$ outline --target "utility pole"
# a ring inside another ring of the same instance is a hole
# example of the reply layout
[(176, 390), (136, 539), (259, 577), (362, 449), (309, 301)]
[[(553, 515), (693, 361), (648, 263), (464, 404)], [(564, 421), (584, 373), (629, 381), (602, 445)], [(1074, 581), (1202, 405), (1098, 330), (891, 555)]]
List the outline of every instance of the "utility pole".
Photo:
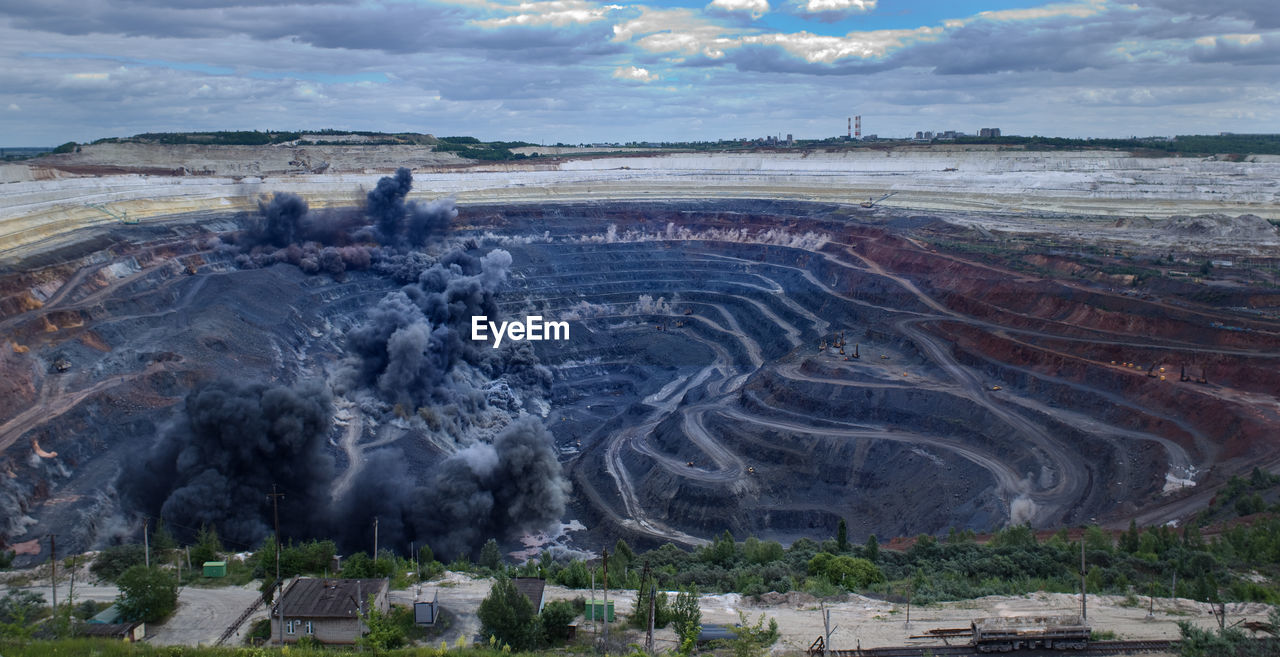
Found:
[(820, 603), (820, 611), (823, 617), (824, 631), (823, 657), (830, 657), (830, 650), (831, 636), (833, 629), (830, 624), (830, 610), (826, 609), (824, 603)]
[(375, 516), (373, 525), (374, 531), (374, 542), (373, 559), (376, 563), (378, 556), (378, 517)]
[(278, 510), (278, 501), (285, 496), (278, 492), (276, 484), (273, 484), (272, 491), (268, 496), (272, 501), (273, 507), (275, 538), (276, 584), (278, 588), (277, 605), (277, 614), (279, 626), (279, 640), (282, 647), (284, 644), (283, 588), (280, 568), (281, 546)]
[(608, 602), (608, 581), (607, 577), (608, 573), (607, 567), (608, 557), (608, 550), (604, 549), (602, 553), (603, 563), (603, 580), (602, 584), (603, 590), (604, 621), (603, 630), (603, 635), (604, 647), (607, 655), (608, 645), (608, 633), (609, 625)]
[(1080, 568), (1081, 586), (1081, 608), (1082, 612), (1081, 617), (1082, 622), (1087, 621), (1087, 603), (1086, 580), (1085, 547), (1085, 542), (1086, 534), (1082, 533), (1081, 540), (1081, 564)]
[(910, 626), (910, 618), (911, 602), (912, 594), (914, 586), (913, 584), (908, 587), (907, 595), (906, 614), (906, 620), (905, 625), (908, 629)]
[(598, 633), (598, 613), (595, 604), (595, 593), (596, 589), (595, 585), (594, 568), (591, 573), (591, 618), (593, 623), (593, 627), (592, 631), (594, 635)]
[(148, 529), (149, 525), (149, 519), (144, 519), (144, 562), (146, 567), (149, 568), (149, 533)]
[(653, 635), (655, 623), (656, 602), (655, 598), (656, 594), (656, 584), (648, 579), (650, 573), (648, 561), (645, 561), (643, 570), (641, 587), (648, 585), (649, 589), (649, 604), (647, 630), (645, 649), (648, 654), (654, 655)]
[(56, 615), (57, 605), (56, 576), (56, 543), (54, 534), (50, 534), (51, 567), (52, 606)]

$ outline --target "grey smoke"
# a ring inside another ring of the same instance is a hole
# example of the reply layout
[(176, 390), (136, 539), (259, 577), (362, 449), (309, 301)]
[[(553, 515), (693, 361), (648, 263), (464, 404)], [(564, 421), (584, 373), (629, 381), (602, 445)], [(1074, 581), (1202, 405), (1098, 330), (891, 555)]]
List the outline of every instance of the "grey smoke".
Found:
[(526, 531), (545, 528), (563, 515), (571, 488), (556, 457), (553, 437), (541, 422), (527, 417), (514, 422), (497, 435), (492, 444), (482, 443), (470, 446), (441, 463), (428, 482), (416, 495), (415, 513), (411, 519), (419, 535), (426, 539), (437, 553), (449, 556), (472, 554), (489, 538), (505, 539)]
[(507, 278), (512, 256), (505, 251), (495, 250), (479, 258), (460, 251), (452, 252), (421, 274), (416, 282), (384, 297), (371, 313), (366, 323), (347, 333), (348, 356), (339, 374), (340, 385), (346, 390), (367, 388), (385, 401), (401, 405), (406, 411), (437, 403), (457, 402), (456, 390), (447, 384), (445, 376), (458, 362), (465, 361), (478, 366), (486, 357), (469, 338), (469, 322), (472, 315), (499, 316), (494, 295)]
[(285, 495), (280, 510), (282, 532), (294, 537), (324, 533), (329, 487), (335, 472), (324, 441), (331, 425), (332, 407), (327, 386), (313, 382), (292, 386), (244, 384), (222, 379), (205, 385), (188, 394), (177, 419), (146, 457), (129, 463), (117, 482), (126, 510), (161, 518), (182, 538), (188, 538), (202, 525), (214, 526), (231, 546), (255, 546), (270, 530), (271, 506), (266, 495), (275, 483)]

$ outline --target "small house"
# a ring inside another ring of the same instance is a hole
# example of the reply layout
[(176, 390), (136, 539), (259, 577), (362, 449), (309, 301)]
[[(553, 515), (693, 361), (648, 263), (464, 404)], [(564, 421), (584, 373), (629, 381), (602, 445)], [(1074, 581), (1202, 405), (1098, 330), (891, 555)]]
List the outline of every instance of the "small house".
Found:
[(304, 636), (311, 637), (322, 644), (353, 645), (365, 630), (361, 616), (370, 613), (369, 597), (374, 595), (373, 606), (385, 614), (389, 609), (388, 595), (389, 579), (370, 579), (297, 578), (287, 588), (271, 610), (272, 642), (278, 643), (282, 635), (285, 643), (295, 643)]
[(525, 577), (516, 577), (512, 581), (518, 591), (531, 601), (535, 614), (542, 612), (544, 603), (545, 580), (541, 578)]
[(225, 577), (227, 573), (227, 561), (208, 561), (203, 563), (203, 576), (206, 577), (216, 578)]

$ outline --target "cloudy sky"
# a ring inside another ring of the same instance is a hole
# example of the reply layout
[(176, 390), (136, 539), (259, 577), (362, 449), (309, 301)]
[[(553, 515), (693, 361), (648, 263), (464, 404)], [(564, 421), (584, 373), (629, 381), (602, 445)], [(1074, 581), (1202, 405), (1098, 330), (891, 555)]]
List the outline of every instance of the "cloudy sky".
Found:
[(1011, 135), (1114, 136), (1232, 132), (1280, 132), (1280, 1), (1276, 0), (802, 0), (271, 0), (255, 3), (225, 0), (0, 0), (0, 146), (40, 146), (150, 131), (324, 128), (406, 131), (540, 142), (716, 139), (791, 133), (806, 139), (844, 134), (848, 115), (862, 114), (864, 132), (893, 137), (924, 129), (973, 131), (995, 125)]

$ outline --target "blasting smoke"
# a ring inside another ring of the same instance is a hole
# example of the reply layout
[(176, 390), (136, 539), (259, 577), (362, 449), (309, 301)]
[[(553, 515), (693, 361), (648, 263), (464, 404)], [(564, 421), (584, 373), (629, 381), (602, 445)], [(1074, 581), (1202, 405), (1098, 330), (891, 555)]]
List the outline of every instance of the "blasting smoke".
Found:
[(325, 437), (331, 425), (332, 408), (329, 392), (323, 384), (307, 383), (291, 387), (240, 383), (224, 380), (207, 384), (188, 395), (177, 420), (147, 456), (128, 465), (117, 483), (127, 510), (162, 518), (180, 536), (188, 538), (201, 525), (213, 525), (227, 542), (236, 546), (255, 546), (270, 530), (271, 506), (266, 495), (275, 483), (285, 495), (279, 506), (283, 533), (292, 536), (311, 536), (324, 531), (324, 510), (328, 508), (328, 491), (333, 475), (333, 463), (325, 448)]
[(413, 257), (412, 249), (425, 246), (442, 237), (458, 213), (452, 198), (421, 203), (404, 199), (412, 188), (412, 174), (408, 168), (399, 168), (394, 176), (381, 178), (373, 191), (368, 192), (366, 207), (363, 214), (357, 208), (330, 209), (313, 212), (299, 195), (278, 192), (268, 201), (259, 201), (260, 222), (234, 239), (235, 245), (226, 247), (238, 252), (236, 260), (240, 267), (264, 267), (279, 263), (293, 264), (311, 275), (322, 271), (340, 278), (345, 271), (368, 269), (376, 264), (380, 272), (394, 272), (397, 280), (405, 282), (415, 279), (422, 270), (421, 259)]
[(284, 247), (293, 243), (299, 231), (303, 217), (308, 213), (308, 205), (301, 197), (290, 193), (276, 193), (269, 203), (259, 202), (259, 209), (265, 219), (264, 233), (263, 237), (269, 243), (278, 247)]
[(365, 324), (347, 333), (348, 356), (339, 374), (339, 380), (346, 390), (365, 388), (372, 390), (383, 400), (411, 409), (434, 403), (457, 402), (456, 390), (447, 384), (445, 375), (461, 360), (478, 366), (485, 357), (467, 338), (468, 323), (473, 315), (498, 316), (498, 310), (494, 295), (508, 275), (512, 257), (506, 251), (495, 250), (480, 258), (458, 251), (451, 253), (419, 276), (418, 281), (383, 297)]
[(491, 444), (476, 444), (459, 452), (442, 463), (420, 495), (414, 520), (419, 534), (427, 537), (434, 550), (445, 555), (469, 554), (489, 538), (508, 538), (514, 533), (544, 528), (559, 519), (564, 512), (570, 488), (556, 457), (553, 438), (540, 421), (526, 417), (511, 424), (498, 435)]

